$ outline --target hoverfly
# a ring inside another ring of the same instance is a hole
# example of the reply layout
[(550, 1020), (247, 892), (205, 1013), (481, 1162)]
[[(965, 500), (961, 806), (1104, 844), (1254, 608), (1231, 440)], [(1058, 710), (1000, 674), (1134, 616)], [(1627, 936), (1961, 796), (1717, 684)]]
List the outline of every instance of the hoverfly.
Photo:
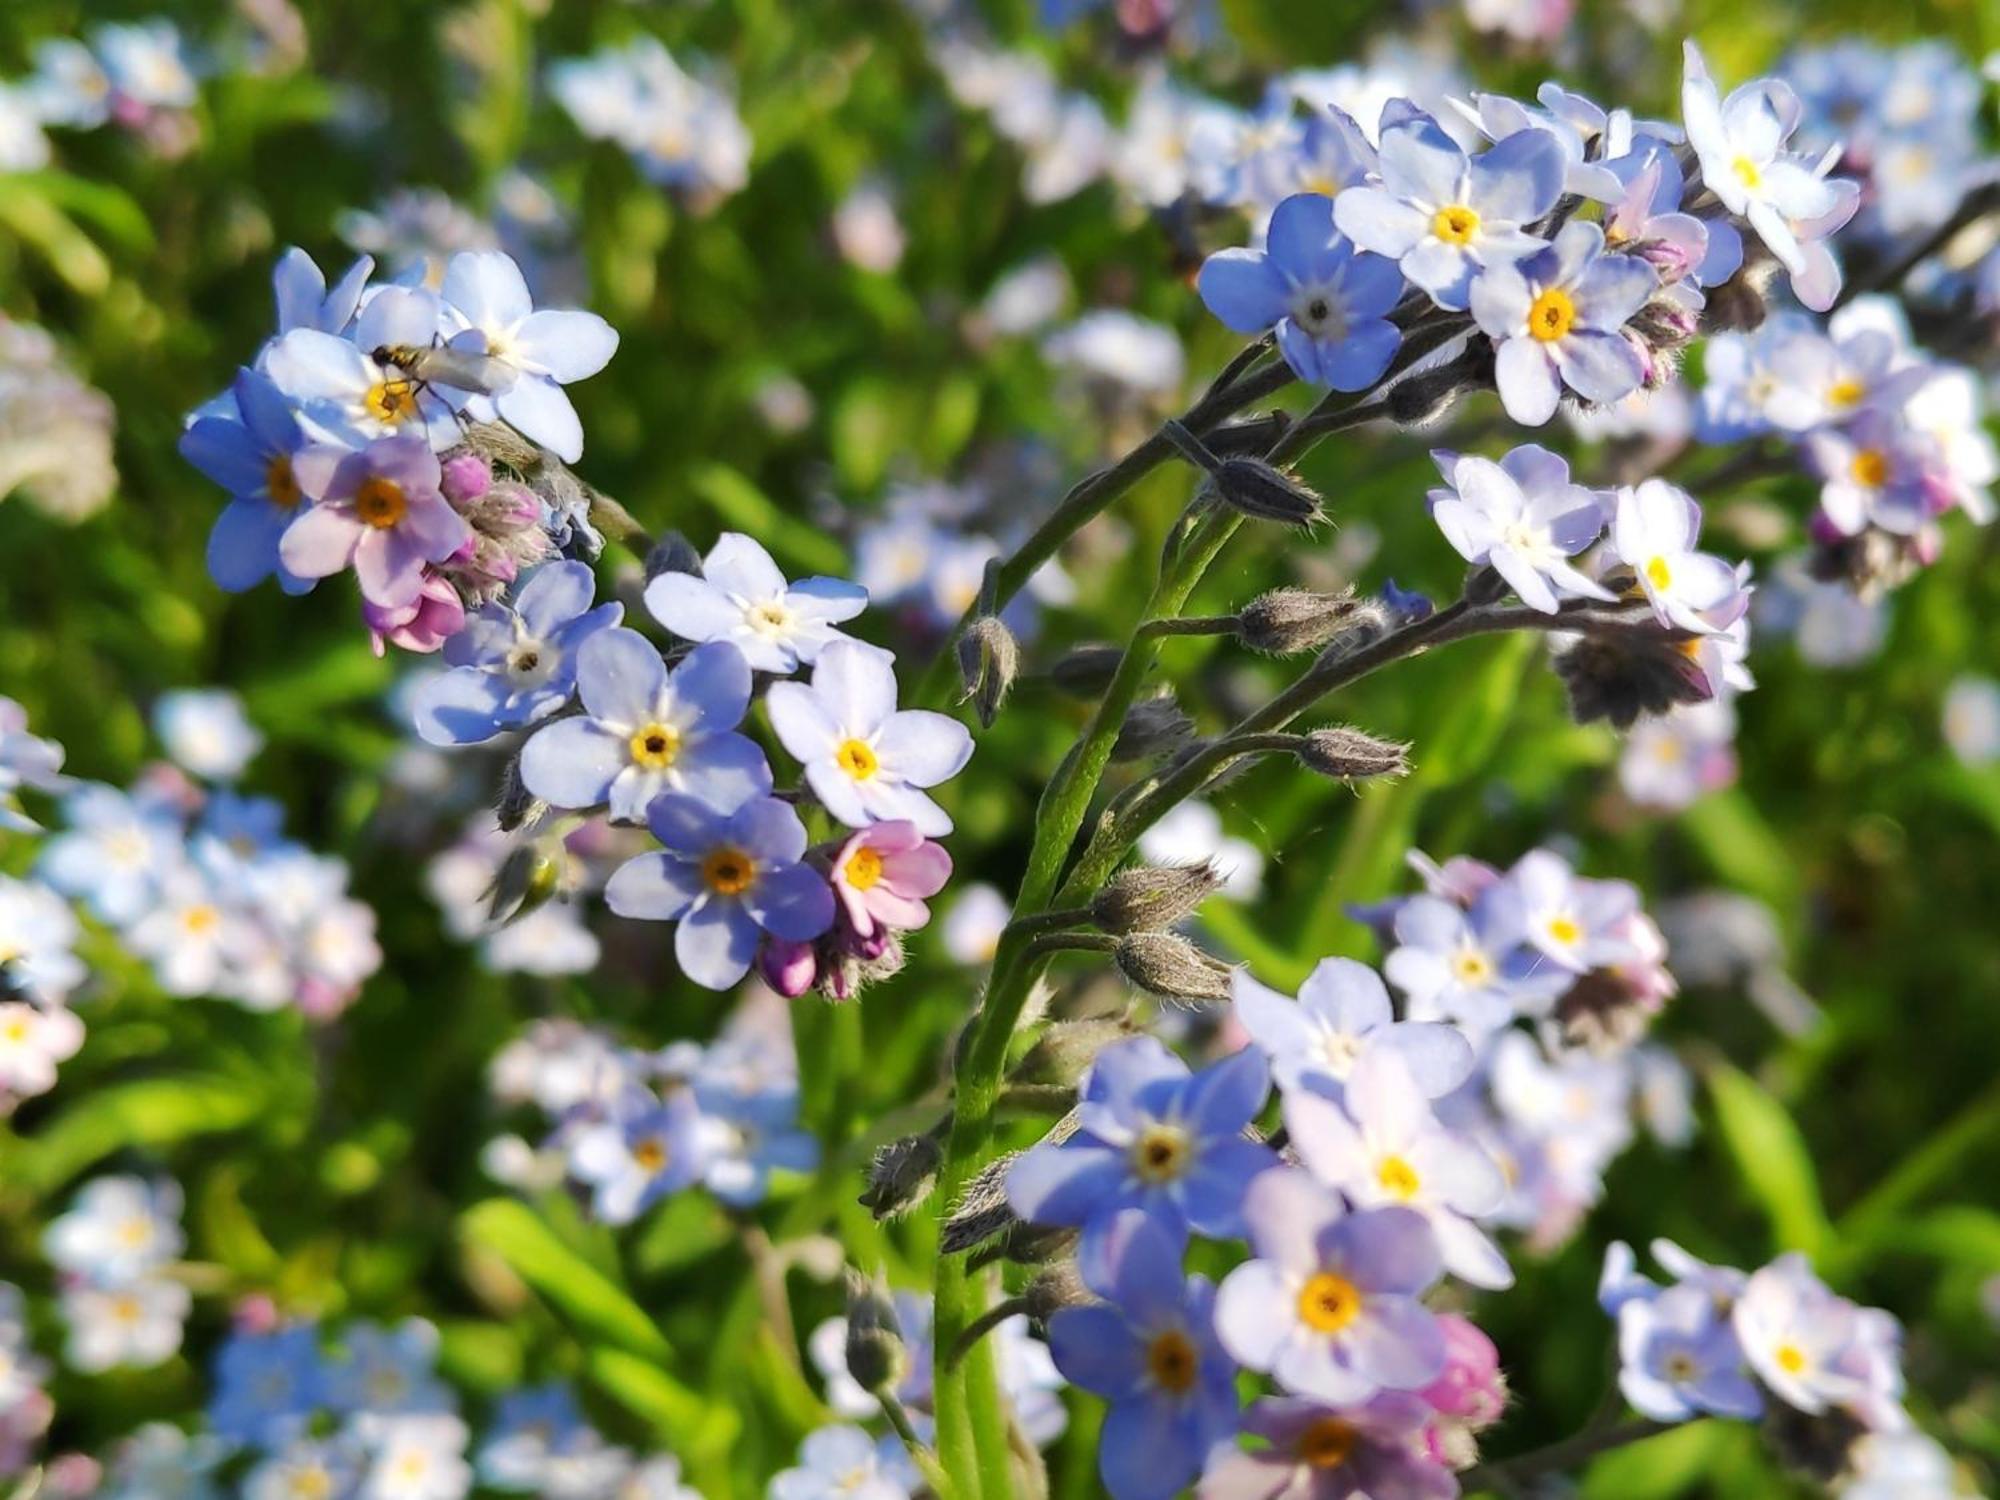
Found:
[(444, 346), (387, 345), (376, 348), (371, 355), (377, 363), (392, 366), (404, 372), (411, 380), (424, 385), (439, 385), (477, 395), (493, 396), (508, 390), (519, 379), (519, 371), (506, 361), (484, 353)]

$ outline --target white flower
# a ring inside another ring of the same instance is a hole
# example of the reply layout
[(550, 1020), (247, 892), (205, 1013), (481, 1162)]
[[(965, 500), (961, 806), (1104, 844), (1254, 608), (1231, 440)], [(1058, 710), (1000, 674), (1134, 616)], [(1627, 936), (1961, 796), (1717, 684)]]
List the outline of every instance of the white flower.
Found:
[(228, 782), (239, 777), (264, 743), (264, 736), (249, 722), (241, 698), (229, 689), (180, 690), (162, 695), (154, 709), (153, 725), (170, 758), (194, 775), (208, 780)]
[(69, 1330), (65, 1353), (67, 1364), (84, 1373), (97, 1373), (118, 1367), (149, 1367), (162, 1363), (180, 1349), (184, 1324), (191, 1308), (191, 1295), (186, 1285), (154, 1276), (123, 1283), (106, 1287), (80, 1283), (62, 1291), (61, 1311)]

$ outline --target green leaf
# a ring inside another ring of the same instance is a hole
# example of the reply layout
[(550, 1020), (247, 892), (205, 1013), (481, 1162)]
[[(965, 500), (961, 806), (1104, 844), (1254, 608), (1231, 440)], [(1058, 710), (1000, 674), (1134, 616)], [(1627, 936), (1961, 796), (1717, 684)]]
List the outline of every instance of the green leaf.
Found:
[(162, 1149), (189, 1138), (239, 1129), (261, 1116), (267, 1103), (261, 1092), (237, 1079), (191, 1075), (114, 1084), (83, 1097), (0, 1161), (0, 1182), (35, 1194), (48, 1193), (113, 1153), (130, 1148)]
[(622, 1287), (564, 1243), (527, 1205), (508, 1199), (491, 1199), (468, 1210), (460, 1220), (461, 1234), (468, 1243), (494, 1254), (566, 1317), (593, 1345), (608, 1345), (659, 1361), (670, 1358), (671, 1350), (661, 1331)]
[(1803, 1137), (1785, 1108), (1747, 1074), (1721, 1063), (1706, 1076), (1721, 1138), (1734, 1161), (1739, 1175), (1770, 1221), (1774, 1241), (1779, 1248), (1816, 1254), (1827, 1243), (1829, 1228), (1819, 1193), (1815, 1169)]
[(824, 532), (782, 510), (746, 476), (725, 464), (715, 463), (698, 466), (688, 478), (692, 489), (707, 503), (726, 527), (753, 536), (769, 548), (774, 557), (794, 570), (823, 574), (839, 574), (846, 569), (846, 554), (840, 545)]
[(0, 229), (8, 230), (37, 253), (75, 292), (94, 297), (104, 294), (111, 282), (111, 265), (101, 250), (53, 200), (48, 193), (30, 183), (0, 182)]
[(1588, 1469), (1581, 1488), (1582, 1500), (1670, 1500), (1676, 1496), (1708, 1492), (1697, 1488), (1707, 1484), (1746, 1430), (1730, 1424), (1712, 1420), (1690, 1423), (1597, 1458)]
[(741, 1419), (730, 1405), (708, 1401), (655, 1364), (616, 1349), (600, 1348), (592, 1352), (587, 1366), (590, 1380), (615, 1400), (653, 1427), (663, 1442), (696, 1469), (712, 1463), (731, 1448), (741, 1430)]

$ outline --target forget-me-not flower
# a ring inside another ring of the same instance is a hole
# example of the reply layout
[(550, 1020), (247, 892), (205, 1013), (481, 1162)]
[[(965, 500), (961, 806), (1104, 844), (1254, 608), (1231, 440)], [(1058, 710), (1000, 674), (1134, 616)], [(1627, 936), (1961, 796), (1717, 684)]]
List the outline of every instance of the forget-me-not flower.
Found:
[(296, 517), (305, 498), (293, 462), (305, 441), (290, 402), (263, 373), (247, 369), (240, 371), (229, 396), (219, 399), (233, 406), (234, 417), (215, 410), (199, 415), (181, 436), (178, 451), (202, 473), (228, 491), (232, 499), (216, 519), (206, 547), (209, 570), (218, 586), (233, 593), (249, 589), (276, 572), (286, 592), (297, 593), (311, 588), (311, 580), (299, 578), (284, 568), (279, 553), (280, 537)]
[(834, 918), (834, 899), (823, 875), (801, 862), (808, 838), (796, 811), (787, 803), (760, 794), (726, 812), (693, 796), (670, 791), (652, 800), (646, 821), (665, 849), (638, 856), (618, 868), (606, 886), (606, 901), (613, 911), (629, 918), (676, 921), (675, 954), (688, 977), (711, 989), (727, 989), (747, 973), (764, 932), (793, 943), (807, 941), (826, 931)]
[(1214, 1327), (1215, 1288), (1207, 1277), (1183, 1275), (1181, 1243), (1142, 1211), (1129, 1208), (1112, 1220), (1102, 1250), (1085, 1266), (1086, 1279), (1103, 1301), (1060, 1309), (1049, 1318), (1049, 1343), (1056, 1367), (1071, 1383), (1104, 1397), (1109, 1404), (1098, 1446), (1099, 1472), (1113, 1500), (1170, 1500), (1198, 1474), (1211, 1447), (1233, 1435), (1236, 1424), (1235, 1363), (1218, 1342)]
[(956, 776), (972, 755), (972, 739), (963, 725), (943, 714), (922, 710), (896, 710), (896, 678), (887, 652), (843, 638), (828, 643), (820, 653), (810, 683), (782, 682), (772, 685), (766, 701), (772, 725), (783, 747), (803, 764), (808, 782), (831, 815), (853, 828), (888, 820), (908, 820), (927, 836), (940, 837), (952, 831), (951, 819), (924, 790)]
[(1141, 1208), (1182, 1241), (1191, 1229), (1218, 1238), (1240, 1234), (1243, 1192), (1251, 1177), (1277, 1161), (1270, 1149), (1241, 1135), (1269, 1094), (1269, 1067), (1260, 1049), (1245, 1048), (1197, 1073), (1155, 1038), (1142, 1035), (1104, 1048), (1093, 1061), (1080, 1092), (1078, 1131), (1060, 1143), (1043, 1142), (1021, 1155), (1008, 1172), (1005, 1191), (1020, 1217), (1041, 1224), (1082, 1226), (1087, 1246), (1101, 1238), (1120, 1209)]
[(700, 1135), (701, 1113), (691, 1089), (675, 1088), (662, 1099), (644, 1090), (633, 1090), (606, 1119), (584, 1128), (568, 1145), (571, 1173), (594, 1189), (592, 1213), (613, 1226), (627, 1224), (664, 1197), (699, 1180), (705, 1167)]
[(301, 578), (320, 579), (352, 566), (365, 601), (391, 609), (414, 603), (424, 590), (426, 565), (444, 562), (473, 538), (470, 526), (439, 492), (440, 468), (435, 454), (419, 436), (383, 437), (354, 452), (323, 446), (306, 449), (297, 458), (298, 481), (315, 503), (300, 512), (279, 538), (279, 557), (284, 569)]
[(1609, 601), (1616, 597), (1568, 563), (1601, 535), (1605, 521), (1605, 505), (1593, 491), (1571, 482), (1567, 461), (1537, 444), (1518, 446), (1496, 462), (1482, 457), (1447, 453), (1433, 454), (1449, 487), (1429, 492), (1432, 516), (1451, 545), (1468, 561), (1493, 566), (1526, 605), (1544, 613), (1556, 613), (1563, 598), (1591, 598)]
[(1633, 1408), (1654, 1421), (1679, 1422), (1703, 1412), (1752, 1420), (1762, 1412), (1763, 1401), (1746, 1368), (1743, 1351), (1733, 1329), (1728, 1308), (1701, 1286), (1679, 1285), (1650, 1296), (1626, 1297), (1617, 1308), (1621, 1391)]
[(759, 746), (735, 730), (749, 707), (751, 671), (738, 650), (724, 642), (695, 647), (670, 673), (654, 646), (622, 625), (592, 634), (577, 651), (576, 681), (585, 714), (541, 727), (523, 747), (520, 773), (528, 790), (558, 807), (585, 808), (608, 802), (612, 818), (638, 822), (656, 796), (669, 791), (691, 795), (725, 811), (771, 790), (770, 769)]
[(824, 645), (843, 637), (833, 626), (857, 616), (868, 604), (867, 590), (838, 578), (812, 577), (789, 584), (763, 546), (742, 533), (724, 532), (705, 558), (699, 575), (666, 571), (653, 579), (645, 590), (645, 603), (655, 618), (678, 637), (699, 642), (725, 640), (736, 646), (754, 670), (785, 675), (817, 660)]
[(524, 435), (568, 463), (580, 459), (584, 443), (581, 421), (562, 387), (600, 372), (617, 349), (618, 335), (600, 315), (580, 310), (535, 310), (526, 282), (514, 260), (502, 251), (465, 251), (451, 257), (442, 280), (442, 329), (452, 347), (485, 354), (515, 372), (516, 379), (495, 394), (477, 393), (467, 408), (473, 416), (484, 416), (486, 406)]
[(390, 285), (378, 290), (364, 303), (349, 335), (339, 336), (312, 326), (296, 327), (278, 337), (262, 355), (262, 368), (279, 390), (297, 403), (297, 417), (309, 440), (358, 449), (381, 437), (413, 434), (423, 437), (432, 448), (443, 449), (457, 439), (457, 419), (446, 400), (393, 364), (376, 361), (374, 351), (387, 347), (433, 345), (443, 316), (435, 293)]
[(585, 642), (622, 619), (623, 605), (615, 601), (592, 607), (596, 582), (587, 564), (564, 560), (541, 565), (522, 582), (510, 604), (488, 604), (469, 615), (465, 628), (445, 642), (444, 657), (451, 670), (425, 680), (416, 694), (412, 712), (419, 735), (429, 743), (443, 746), (479, 743), (504, 731), (536, 723), (567, 703), (575, 686), (578, 653)]
[(1298, 194), (1283, 200), (1274, 211), (1264, 249), (1226, 249), (1208, 257), (1199, 275), (1199, 291), (1210, 311), (1235, 332), (1260, 333), (1275, 327), (1278, 346), (1296, 375), (1344, 392), (1370, 388), (1383, 375), (1401, 342), (1401, 331), (1386, 317), (1403, 294), (1404, 277), (1391, 259), (1357, 250), (1334, 228), (1334, 200), (1317, 194)]
[(1437, 1317), (1419, 1299), (1441, 1276), (1442, 1262), (1435, 1236), (1423, 1216), (1402, 1207), (1347, 1210), (1338, 1195), (1295, 1168), (1263, 1172), (1247, 1189), (1243, 1215), (1255, 1257), (1232, 1271), (1218, 1290), (1217, 1325), (1223, 1344), (1243, 1365), (1270, 1373), (1291, 1392), (1342, 1405), (1364, 1401), (1383, 1390), (1420, 1390), (1443, 1370), (1447, 1344)]
[(1270, 1059), (1274, 1081), (1286, 1094), (1304, 1088), (1337, 1099), (1358, 1063), (1380, 1048), (1401, 1055), (1425, 1097), (1438, 1098), (1460, 1086), (1473, 1071), (1476, 1055), (1463, 1033), (1443, 1022), (1397, 1022), (1388, 992), (1374, 969), (1352, 959), (1323, 958), (1300, 986), (1296, 1000), (1288, 999), (1239, 969), (1230, 980), (1236, 1020)]
[(1604, 230), (1590, 222), (1572, 221), (1545, 247), (1516, 263), (1488, 267), (1471, 286), (1470, 303), (1474, 318), (1496, 347), (1496, 385), (1509, 417), (1526, 425), (1540, 426), (1554, 416), (1564, 385), (1597, 405), (1614, 402), (1639, 388), (1646, 376), (1647, 360), (1620, 330), (1651, 296), (1659, 283), (1655, 268), (1639, 256), (1605, 252)]
[(1343, 234), (1359, 248), (1397, 259), (1405, 276), (1445, 308), (1465, 309), (1474, 279), (1483, 268), (1510, 263), (1543, 244), (1525, 228), (1549, 212), (1562, 192), (1566, 163), (1561, 145), (1548, 132), (1525, 129), (1472, 158), (1426, 114), (1414, 112), (1383, 128), (1379, 150), (1380, 186), (1350, 187), (1335, 200), (1334, 219)]
[(1663, 479), (1654, 478), (1619, 493), (1611, 540), (1619, 558), (1634, 570), (1638, 584), (1662, 625), (1702, 635), (1724, 629), (1740, 618), (1749, 601), (1736, 568), (1720, 558), (1695, 550), (1701, 527), (1701, 507), (1692, 497)]

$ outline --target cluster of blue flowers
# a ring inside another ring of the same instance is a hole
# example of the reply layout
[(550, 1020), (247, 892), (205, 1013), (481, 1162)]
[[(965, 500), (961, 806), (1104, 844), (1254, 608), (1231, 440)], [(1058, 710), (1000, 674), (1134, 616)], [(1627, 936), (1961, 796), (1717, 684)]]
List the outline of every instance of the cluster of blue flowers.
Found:
[(373, 283), (371, 258), (359, 259), (330, 289), (309, 256), (293, 249), (274, 272), (279, 329), (230, 389), (195, 411), (182, 440), (182, 454), (232, 496), (209, 538), (209, 569), (224, 589), (244, 590), (274, 576), (289, 593), (309, 589), (320, 578), (352, 569), (362, 594), (364, 619), (377, 641), (432, 652), (464, 628), (468, 610), (498, 598), (526, 567), (566, 549), (590, 551), (598, 544), (580, 488), (555, 502), (502, 475), (466, 441), (479, 424), (505, 423), (538, 448), (568, 463), (581, 456), (584, 431), (563, 386), (602, 370), (618, 339), (604, 320), (586, 312), (537, 310), (518, 265), (502, 251), (462, 252), (445, 266), (440, 287)]
[[(1112, 1043), (1097, 1054), (1082, 1082), (1074, 1126), (1021, 1155), (1006, 1172), (1007, 1201), (1025, 1222), (1078, 1228), (1077, 1265), (1094, 1300), (1053, 1313), (1048, 1332), (1058, 1371), (1111, 1401), (1099, 1461), (1106, 1487), (1117, 1497), (1169, 1497), (1198, 1476), (1203, 1497), (1263, 1497), (1320, 1468), (1382, 1500), (1455, 1495), (1478, 1429), (1498, 1417), (1504, 1398), (1491, 1345), (1469, 1321), (1436, 1315), (1422, 1300), (1444, 1274), (1489, 1290), (1511, 1286), (1514, 1275), (1490, 1230), (1520, 1228), (1544, 1248), (1566, 1235), (1601, 1190), (1601, 1170), (1630, 1138), (1634, 1078), (1669, 1061), (1632, 1045), (1675, 988), (1660, 934), (1627, 882), (1582, 879), (1557, 855), (1537, 849), (1506, 873), (1472, 860), (1416, 861), (1431, 889), (1360, 913), (1382, 937), (1387, 979), (1352, 959), (1324, 959), (1292, 999), (1239, 972), (1232, 978), (1232, 1031), (1245, 1045), (1197, 1072), (1150, 1035)], [(1216, 1286), (1181, 1269), (1189, 1236), (1249, 1241), (1253, 1256)], [(1283, 1392), (1238, 1413), (1238, 1369), (1267, 1373)], [(1287, 1155), (1257, 1137), (1274, 1082)], [(1246, 1450), (1233, 1442), (1239, 1428), (1265, 1440)]]
[[(234, 695), (219, 690), (163, 694), (155, 709), (155, 730), (174, 762), (150, 765), (130, 789), (65, 777), (62, 747), (30, 732), (18, 704), (0, 698), (0, 829), (34, 837), (41, 845), (31, 877), (0, 876), (0, 1112), (53, 1087), (58, 1065), (81, 1047), (85, 1028), (68, 1004), (89, 973), (76, 949), (87, 937), (76, 906), (114, 931), (124, 949), (147, 963), (159, 987), (172, 996), (226, 998), (255, 1011), (295, 1006), (314, 1019), (328, 1020), (344, 1009), (381, 962), (372, 908), (349, 895), (346, 863), (284, 838), (279, 804), (236, 791), (234, 784), (262, 742)], [(51, 800), (61, 827), (48, 835), (20, 807), (23, 788)]]
[(753, 143), (728, 90), (722, 84), (687, 72), (656, 37), (642, 35), (588, 57), (558, 62), (548, 70), (548, 89), (586, 137), (612, 142), (627, 151), (647, 178), (673, 190), (698, 210), (711, 208), (742, 188), (747, 180)]
[[(500, 1396), (477, 1439), (437, 1368), (439, 1332), (420, 1318), (390, 1326), (357, 1320), (333, 1329), (314, 1322), (280, 1322), (267, 1302), (249, 1297), (235, 1307), (235, 1327), (214, 1355), (214, 1387), (204, 1428), (192, 1434), (163, 1423), (142, 1427), (114, 1449), (107, 1464), (78, 1453), (58, 1454), (43, 1468), (43, 1493), (75, 1500), (152, 1500), (165, 1495), (204, 1500), (230, 1493), (256, 1500), (461, 1500), (475, 1490), (536, 1496), (546, 1500), (694, 1500), (676, 1460), (667, 1454), (644, 1457), (608, 1442), (588, 1421), (565, 1383), (518, 1387)], [(0, 1315), (18, 1302), (11, 1287), (0, 1286)], [(42, 1368), (30, 1360), (21, 1367), (29, 1379)], [(0, 1316), (0, 1337), (19, 1330)], [(0, 1475), (10, 1471), (1, 1451)]]
[(198, 101), (199, 77), (180, 32), (171, 20), (158, 18), (139, 22), (109, 22), (93, 27), (87, 38), (54, 37), (37, 44), (34, 54), (35, 71), (25, 79), (0, 85), (0, 170), (31, 171), (48, 166), (52, 152), (46, 129), (88, 131), (110, 124), (134, 135), (163, 157), (181, 156), (196, 143), (196, 126), (192, 112)]
[(491, 1087), (496, 1103), (511, 1111), (530, 1107), (544, 1118), (537, 1142), (502, 1134), (488, 1148), (485, 1159), (489, 1173), (511, 1186), (530, 1191), (570, 1179), (589, 1191), (593, 1215), (612, 1224), (629, 1224), (672, 1194), (699, 1185), (733, 1208), (750, 1208), (766, 1199), (774, 1172), (808, 1173), (819, 1161), (819, 1142), (799, 1126), (797, 1063), (784, 1010), (751, 1004), (712, 1045), (681, 1041), (654, 1052), (623, 1046), (603, 1031), (572, 1022), (542, 1021), (501, 1051), (491, 1066)]
[[(1634, 1409), (1656, 1422), (1675, 1423), (1706, 1415), (1748, 1420), (1763, 1417), (1773, 1402), (1831, 1430), (1856, 1429), (1928, 1448), (1947, 1471), (1949, 1464), (1935, 1444), (1915, 1432), (1903, 1404), (1902, 1331), (1894, 1316), (1838, 1296), (1817, 1277), (1803, 1254), (1789, 1253), (1753, 1273), (1703, 1262), (1670, 1241), (1654, 1241), (1651, 1253), (1673, 1280), (1664, 1287), (1638, 1271), (1631, 1247), (1615, 1242), (1606, 1255), (1599, 1301), (1617, 1323), (1621, 1391)], [(1854, 1490), (1866, 1490), (1879, 1459), (1862, 1462)], [(1891, 1449), (1898, 1463), (1908, 1465), (1910, 1454)], [(1884, 1493), (1909, 1493), (1893, 1489), (1884, 1475)]]

